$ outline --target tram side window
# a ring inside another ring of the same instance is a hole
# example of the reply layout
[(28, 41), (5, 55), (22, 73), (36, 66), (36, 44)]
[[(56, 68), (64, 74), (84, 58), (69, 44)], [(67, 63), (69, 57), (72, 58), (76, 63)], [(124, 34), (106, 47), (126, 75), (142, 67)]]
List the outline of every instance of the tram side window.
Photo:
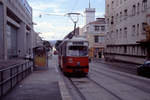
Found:
[(62, 54), (62, 46), (60, 50), (61, 52), (61, 56)]
[(66, 47), (64, 45), (62, 48), (62, 55), (65, 56), (66, 56)]
[(69, 46), (68, 50), (69, 49), (68, 51), (68, 55), (71, 56), (87, 56), (88, 54), (88, 48), (85, 46)]

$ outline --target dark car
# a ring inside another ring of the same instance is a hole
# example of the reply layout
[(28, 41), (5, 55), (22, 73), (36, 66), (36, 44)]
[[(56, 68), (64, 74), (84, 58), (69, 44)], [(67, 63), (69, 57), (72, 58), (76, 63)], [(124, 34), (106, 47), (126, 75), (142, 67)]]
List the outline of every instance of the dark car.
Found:
[(56, 51), (54, 51), (54, 55), (57, 55), (59, 53)]
[(137, 74), (143, 76), (150, 77), (150, 61), (146, 61), (145, 63), (137, 68)]

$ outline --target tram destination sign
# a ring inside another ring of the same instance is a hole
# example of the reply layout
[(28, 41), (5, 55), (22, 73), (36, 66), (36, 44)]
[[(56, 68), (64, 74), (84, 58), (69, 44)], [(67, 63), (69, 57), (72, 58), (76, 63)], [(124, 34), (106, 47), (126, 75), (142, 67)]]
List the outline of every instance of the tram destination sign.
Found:
[(84, 45), (84, 42), (73, 42), (73, 45)]

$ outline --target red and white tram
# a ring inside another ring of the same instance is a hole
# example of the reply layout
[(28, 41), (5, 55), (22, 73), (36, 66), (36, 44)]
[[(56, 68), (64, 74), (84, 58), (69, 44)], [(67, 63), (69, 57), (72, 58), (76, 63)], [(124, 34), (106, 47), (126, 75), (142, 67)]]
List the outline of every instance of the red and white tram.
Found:
[(89, 44), (87, 40), (83, 38), (79, 37), (74, 37), (74, 38), (66, 40), (65, 40), (60, 44), (58, 48), (59, 54), (59, 65), (64, 73), (68, 73), (68, 74), (73, 73), (77, 73), (86, 74), (84, 75), (88, 74), (89, 69), (89, 65), (88, 50), (88, 46)]

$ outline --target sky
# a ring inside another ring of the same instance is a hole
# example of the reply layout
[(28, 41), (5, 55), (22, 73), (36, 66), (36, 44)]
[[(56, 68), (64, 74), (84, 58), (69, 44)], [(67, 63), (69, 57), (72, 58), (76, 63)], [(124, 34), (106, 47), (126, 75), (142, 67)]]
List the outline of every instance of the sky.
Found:
[[(74, 26), (73, 22), (72, 22), (68, 16), (65, 15), (68, 13), (74, 12), (81, 13), (83, 16), (82, 16), (79, 17), (79, 20), (77, 24), (77, 27), (83, 27), (84, 23), (84, 11), (86, 7), (87, 9), (89, 5), (89, 0), (28, 0), (29, 3), (33, 10), (33, 22), (37, 24), (35, 25), (34, 26), (34, 30), (41, 33), (40, 36), (45, 40), (58, 40), (63, 39), (63, 37), (73, 30)], [(95, 8), (96, 10), (96, 17), (104, 17), (105, 9), (105, 0), (91, 0), (91, 8)], [(41, 14), (41, 18), (40, 16)]]

